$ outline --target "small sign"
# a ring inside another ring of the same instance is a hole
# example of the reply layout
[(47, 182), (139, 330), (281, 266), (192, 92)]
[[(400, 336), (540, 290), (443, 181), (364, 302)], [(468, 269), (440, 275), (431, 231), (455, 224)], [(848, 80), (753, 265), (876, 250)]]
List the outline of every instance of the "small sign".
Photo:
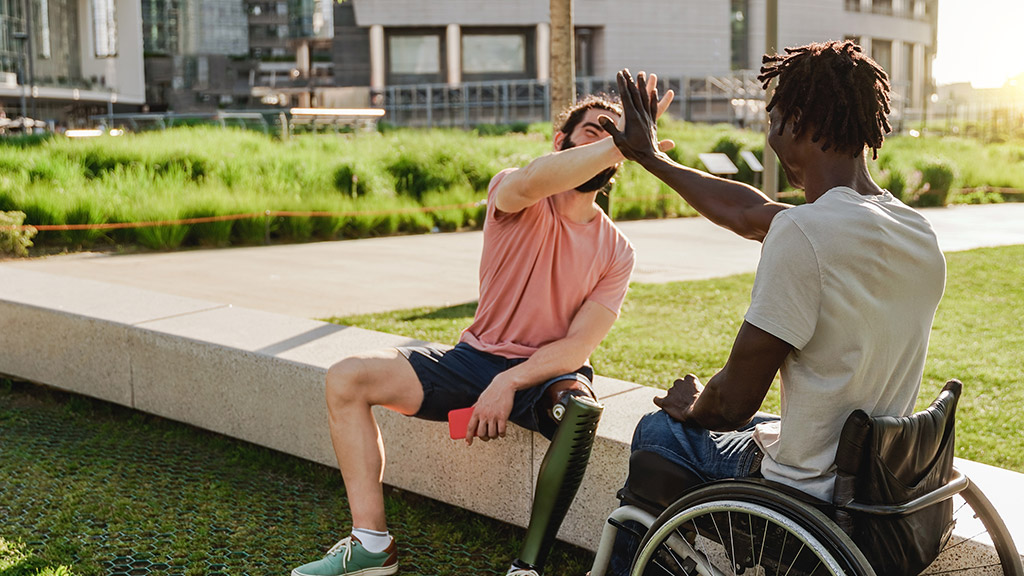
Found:
[(738, 173), (738, 169), (728, 156), (723, 153), (700, 153), (699, 158), (710, 173), (717, 175), (729, 175)]
[(740, 152), (740, 156), (746, 163), (752, 171), (758, 173), (763, 172), (763, 166), (754, 154), (753, 152), (746, 150)]

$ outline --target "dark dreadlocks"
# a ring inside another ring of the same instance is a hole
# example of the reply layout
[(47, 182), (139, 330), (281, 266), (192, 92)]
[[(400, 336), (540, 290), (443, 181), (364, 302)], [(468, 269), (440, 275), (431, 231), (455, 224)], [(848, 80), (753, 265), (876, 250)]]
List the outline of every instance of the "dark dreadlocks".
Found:
[(864, 54), (860, 46), (851, 41), (840, 42), (832, 41), (785, 49), (786, 55), (764, 56), (759, 80), (766, 90), (772, 78), (779, 78), (778, 86), (766, 109), (770, 112), (775, 106), (781, 106), (783, 127), (792, 119), (794, 132), (797, 137), (808, 127), (813, 128), (812, 142), (823, 141), (822, 151), (832, 149), (858, 156), (866, 146), (872, 148), (874, 159), (892, 125), (888, 123), (890, 85), (887, 73), (875, 62)]

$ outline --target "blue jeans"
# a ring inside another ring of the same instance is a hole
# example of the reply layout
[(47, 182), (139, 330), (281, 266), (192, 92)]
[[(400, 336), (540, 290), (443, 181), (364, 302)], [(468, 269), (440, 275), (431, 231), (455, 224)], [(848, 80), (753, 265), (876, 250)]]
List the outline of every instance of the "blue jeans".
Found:
[[(714, 432), (690, 425), (685, 425), (673, 419), (662, 410), (644, 415), (634, 431), (631, 452), (648, 451), (653, 452), (689, 470), (706, 482), (720, 479), (746, 477), (757, 474), (759, 467), (761, 452), (753, 439), (754, 427), (760, 423), (780, 419), (776, 416), (758, 412), (751, 421), (736, 431)], [(626, 576), (640, 541), (627, 531), (619, 530), (608, 569), (609, 576)], [(632, 527), (644, 530), (638, 524)]]

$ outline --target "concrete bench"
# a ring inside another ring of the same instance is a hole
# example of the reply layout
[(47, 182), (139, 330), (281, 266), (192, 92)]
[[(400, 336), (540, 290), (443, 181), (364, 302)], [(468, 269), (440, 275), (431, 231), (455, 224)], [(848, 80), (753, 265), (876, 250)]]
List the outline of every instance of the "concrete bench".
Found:
[[(124, 405), (334, 467), (336, 463), (327, 427), (322, 385), (328, 366), (348, 354), (416, 342), (397, 336), (114, 285), (0, 266), (0, 373)], [(448, 439), (446, 424), (410, 419), (381, 408), (376, 413), (389, 452), (385, 483), (520, 526), (528, 522), (536, 473), (548, 445), (543, 436), (512, 426), (505, 440), (467, 445)], [(600, 376), (594, 383), (605, 407), (588, 473), (559, 535), (565, 541), (593, 550), (608, 513), (617, 505), (614, 495), (625, 479), (631, 435), (638, 419), (653, 408), (652, 399), (662, 391)], [(958, 464), (983, 488), (1009, 525), (1018, 542), (1024, 543), (1024, 523), (1017, 497), (1024, 475), (961, 460)]]

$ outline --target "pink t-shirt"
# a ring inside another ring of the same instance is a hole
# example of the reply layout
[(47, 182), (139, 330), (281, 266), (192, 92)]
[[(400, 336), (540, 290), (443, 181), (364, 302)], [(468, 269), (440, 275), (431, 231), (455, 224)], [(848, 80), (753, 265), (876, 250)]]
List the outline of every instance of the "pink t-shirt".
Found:
[(599, 303), (618, 315), (627, 290), (635, 258), (633, 246), (603, 212), (586, 224), (575, 223), (561, 216), (556, 209), (553, 198), (549, 197), (517, 213), (508, 214), (496, 211), (493, 190), (510, 169), (498, 173), (490, 182), (480, 272), (480, 299), (474, 322), (462, 333), (461, 340), (478, 350), (510, 358), (528, 358), (541, 347), (566, 336), (572, 321), (586, 300)]

